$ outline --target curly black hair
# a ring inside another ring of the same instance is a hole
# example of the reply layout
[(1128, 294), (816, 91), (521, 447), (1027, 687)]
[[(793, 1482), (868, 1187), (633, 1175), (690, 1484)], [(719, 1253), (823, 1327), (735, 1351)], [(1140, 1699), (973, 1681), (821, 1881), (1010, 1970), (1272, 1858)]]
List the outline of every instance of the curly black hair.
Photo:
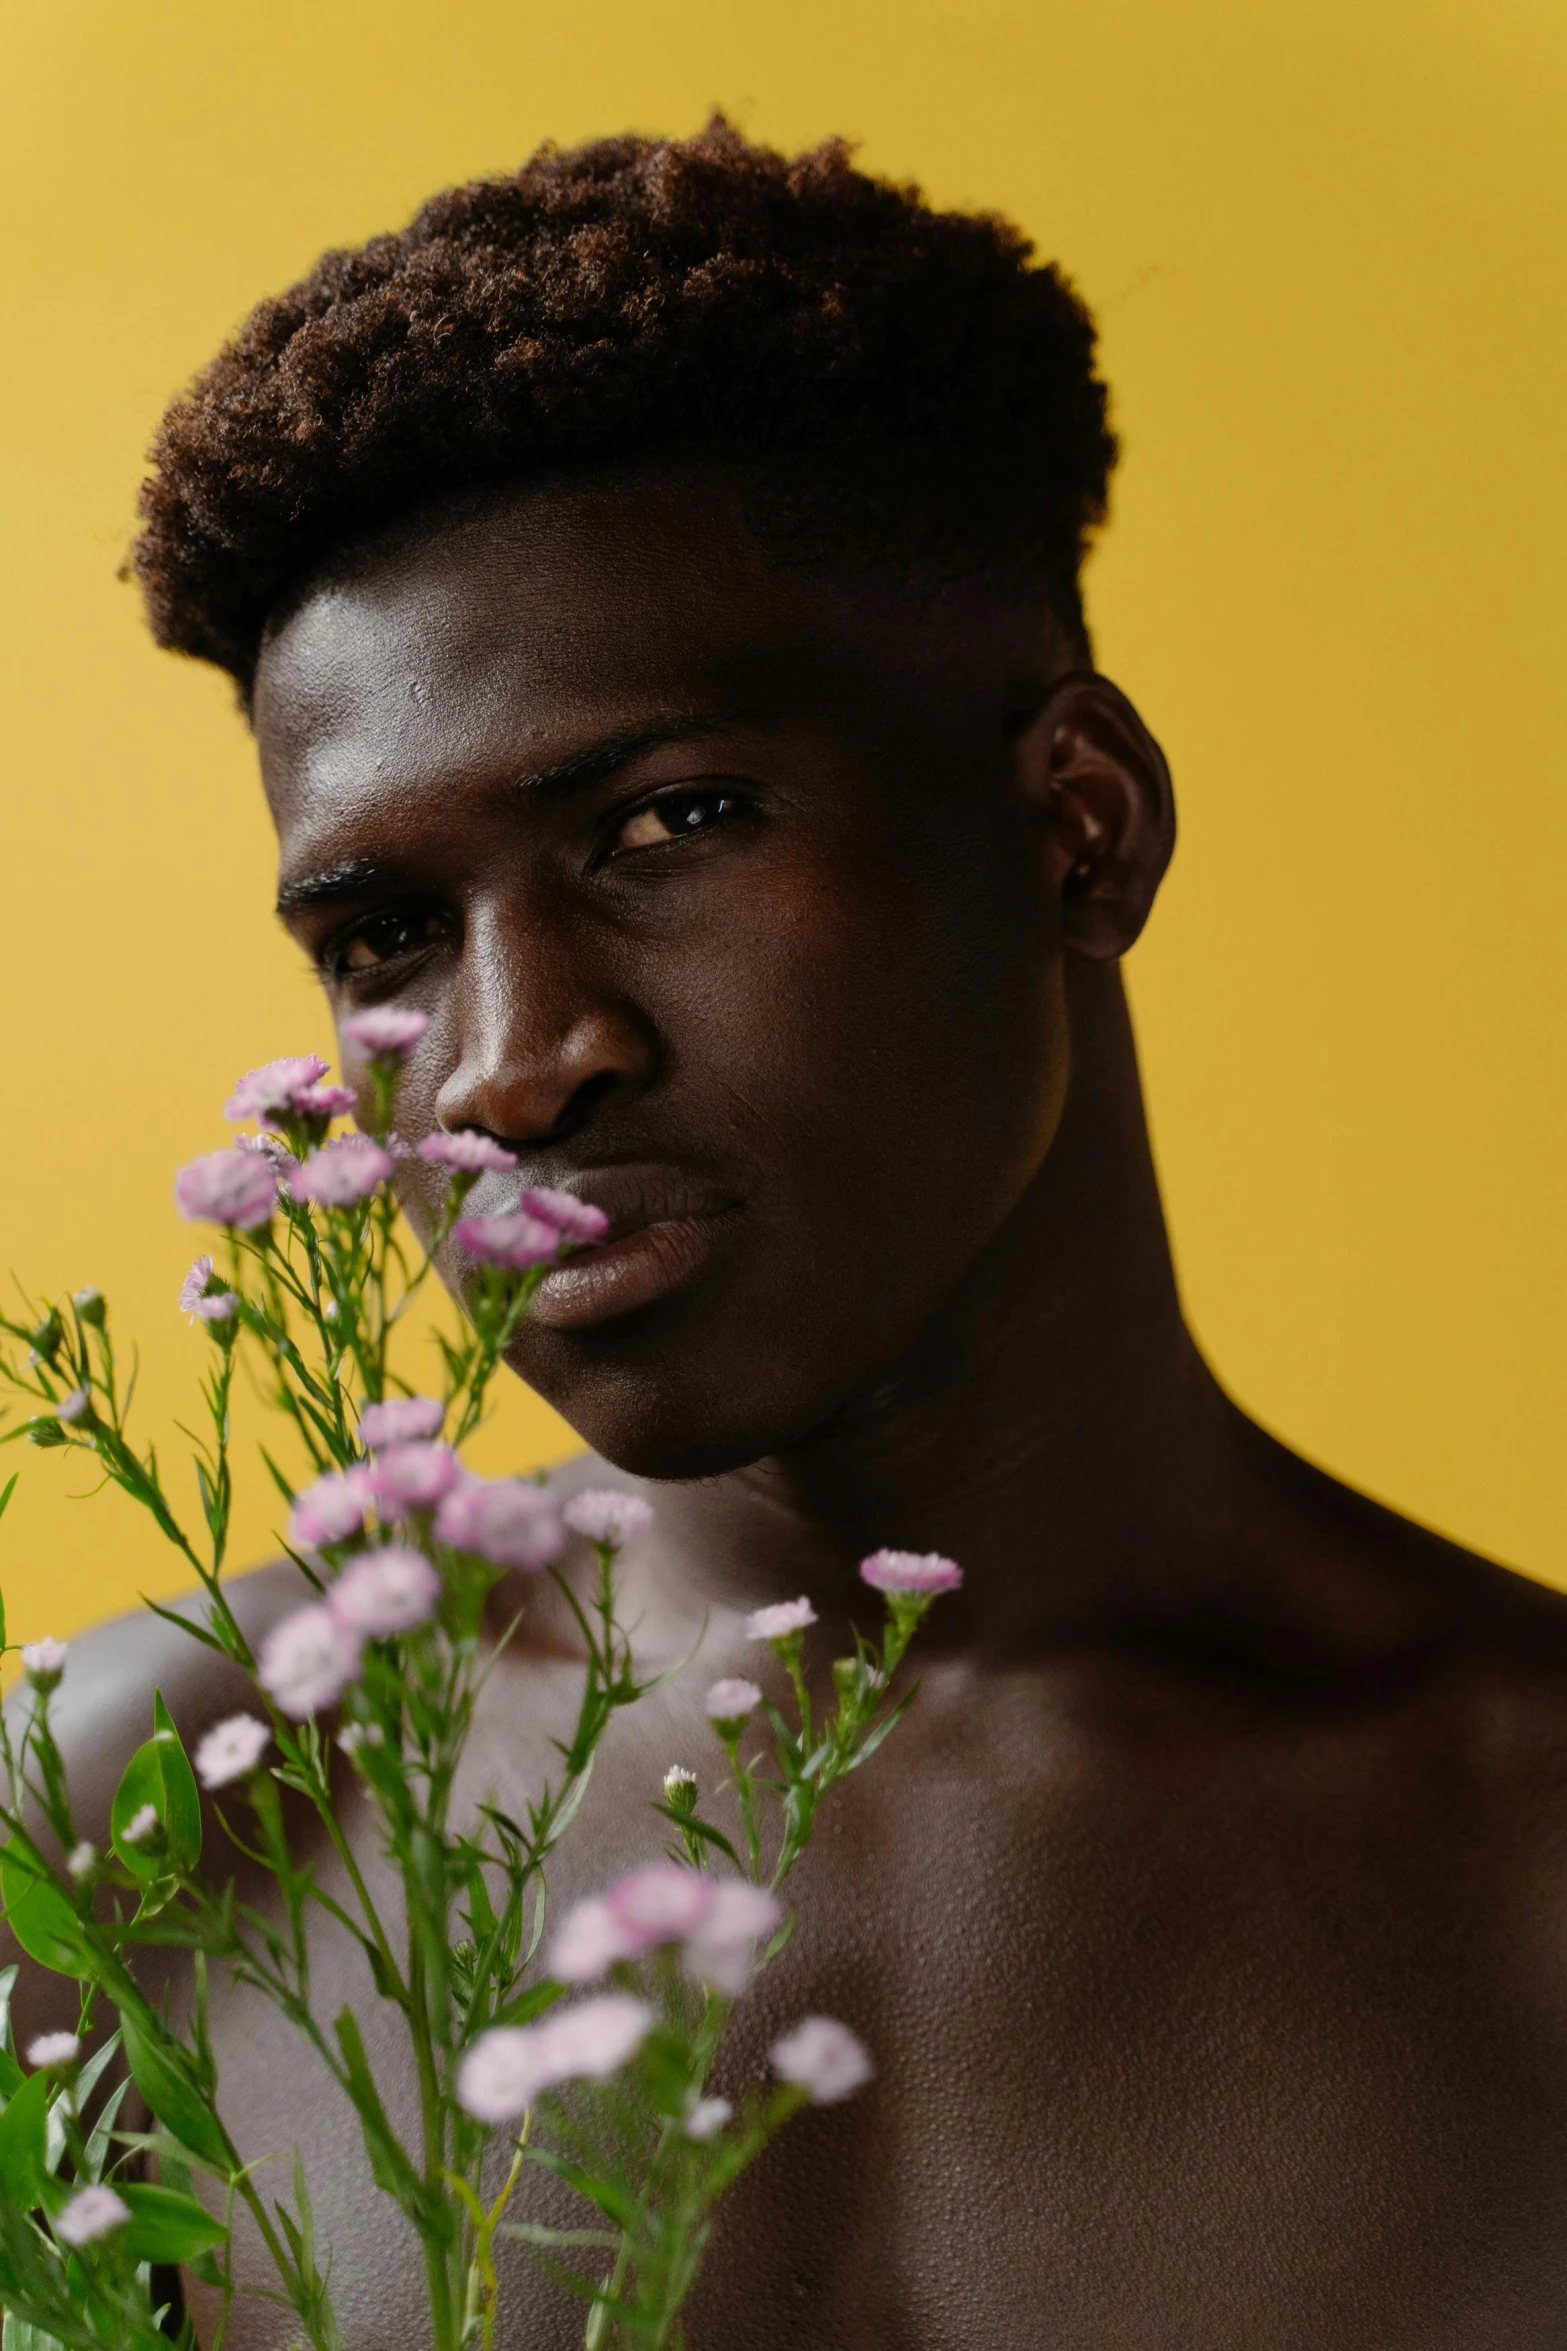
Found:
[(856, 170), (841, 140), (792, 158), (750, 142), (718, 115), (690, 141), (623, 135), (564, 152), (546, 145), (514, 177), (477, 182), (434, 197), (404, 231), (326, 255), (300, 284), (263, 304), (161, 421), (132, 560), (157, 641), (228, 669), (248, 695), (269, 610), (344, 541), (440, 496), (568, 465), (668, 451), (735, 460), (773, 478), (840, 535), (1017, 582), (1085, 649), (1078, 577), (1089, 531), (1103, 519), (1115, 451), (1089, 314), (1056, 267), (1035, 264), (1030, 241), (1000, 217), (931, 210), (919, 191)]

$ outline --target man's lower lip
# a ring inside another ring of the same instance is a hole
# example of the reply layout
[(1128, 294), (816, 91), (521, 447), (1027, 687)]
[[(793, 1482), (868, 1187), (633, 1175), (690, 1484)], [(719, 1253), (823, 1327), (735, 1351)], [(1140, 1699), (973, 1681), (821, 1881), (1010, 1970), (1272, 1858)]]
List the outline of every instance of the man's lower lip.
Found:
[(722, 1212), (663, 1221), (643, 1227), (577, 1256), (546, 1274), (535, 1296), (529, 1319), (552, 1329), (579, 1328), (626, 1314), (659, 1300), (684, 1284), (705, 1261)]

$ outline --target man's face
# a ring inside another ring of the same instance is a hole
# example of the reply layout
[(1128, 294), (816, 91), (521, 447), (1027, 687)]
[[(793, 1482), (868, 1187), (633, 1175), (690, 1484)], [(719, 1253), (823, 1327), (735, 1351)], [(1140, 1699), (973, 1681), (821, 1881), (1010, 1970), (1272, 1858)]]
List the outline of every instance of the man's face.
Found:
[[(1020, 1199), (1051, 1142), (1065, 1085), (1066, 1045), (1058, 903), (1013, 772), (1010, 732), (1043, 658), (1025, 623), (969, 601), (874, 595), (773, 557), (744, 527), (733, 486), (712, 475), (629, 472), (499, 495), (370, 544), (315, 585), (270, 638), (258, 680), (256, 720), (289, 926), (318, 962), (335, 1015), (392, 1002), (431, 1016), (398, 1098), (399, 1132), (482, 1127), (518, 1153), (522, 1182), (565, 1186), (610, 1212), (611, 1244), (549, 1276), (511, 1354), (512, 1365), (609, 1459), (654, 1477), (712, 1474), (781, 1450), (894, 1367)], [(469, 1213), (510, 1206), (517, 1179), (485, 1177)]]

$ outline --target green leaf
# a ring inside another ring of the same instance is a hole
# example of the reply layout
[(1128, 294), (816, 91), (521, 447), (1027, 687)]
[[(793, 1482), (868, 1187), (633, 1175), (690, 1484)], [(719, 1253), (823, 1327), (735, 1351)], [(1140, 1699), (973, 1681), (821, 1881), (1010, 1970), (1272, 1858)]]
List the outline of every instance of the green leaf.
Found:
[(55, 1972), (74, 1977), (92, 1973), (91, 1958), (77, 1913), (29, 1843), (15, 1836), (0, 1853), (0, 1899), (7, 1925), (24, 1951), (38, 1963)]
[[(122, 1775), (111, 1809), (111, 1833), (115, 1850), (127, 1870), (144, 1885), (172, 1874), (189, 1875), (199, 1859), (201, 1843), (200, 1805), (194, 1776), (160, 1693), (155, 1695), (155, 1735), (135, 1752)], [(151, 1805), (163, 1833), (147, 1842), (132, 1841), (126, 1833), (135, 1816)]]
[(185, 1875), (195, 1870), (200, 1858), (202, 1838), (200, 1800), (194, 1773), (160, 1691), (155, 1691), (155, 1734), (168, 1742), (163, 1749), (163, 1773), (168, 1802), (167, 1822), (172, 1863)]
[(116, 2190), (130, 2209), (132, 2219), (120, 2241), (135, 2260), (156, 2263), (182, 2263), (223, 2242), (228, 2234), (225, 2224), (192, 2196), (161, 2185), (117, 2181)]
[(191, 2076), (188, 2060), (175, 2042), (152, 2030), (128, 2011), (121, 2011), (121, 2025), (127, 2062), (133, 2079), (151, 2112), (172, 2132), (189, 2154), (223, 2179), (230, 2179), (239, 2167), (238, 2158), (208, 2100)]
[(527, 2023), (560, 1999), (565, 1991), (564, 1984), (549, 1978), (541, 1978), (498, 2009), (490, 2021), (496, 2025), (514, 2026)]
[(356, 2019), (346, 2007), (336, 2019), (334, 2028), (343, 2057), (349, 2094), (359, 2116), (363, 2140), (376, 2184), (393, 2197), (416, 2224), (424, 2226), (429, 2218), (422, 2182), (391, 2127), (369, 2067)]
[(0, 2114), (0, 2189), (14, 2208), (25, 2212), (40, 2201), (45, 2173), (45, 2147), (52, 2078), (45, 2072), (30, 2074)]

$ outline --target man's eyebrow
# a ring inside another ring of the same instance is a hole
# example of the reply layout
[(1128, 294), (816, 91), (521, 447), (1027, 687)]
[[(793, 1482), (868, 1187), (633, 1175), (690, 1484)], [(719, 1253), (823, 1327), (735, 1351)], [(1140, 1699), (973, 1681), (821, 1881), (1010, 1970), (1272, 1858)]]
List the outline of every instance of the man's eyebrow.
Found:
[(698, 715), (670, 715), (618, 730), (558, 760), (516, 776), (513, 787), (518, 793), (552, 798), (601, 780), (636, 759), (662, 747), (711, 735), (744, 725), (754, 727), (757, 719), (736, 713), (708, 712)]
[[(509, 794), (546, 799), (561, 797), (607, 777), (639, 757), (666, 746), (709, 736), (744, 725), (756, 727), (758, 720), (735, 713), (711, 712), (654, 718), (613, 732), (554, 762), (516, 774), (507, 787)], [(365, 857), (347, 859), (280, 885), (275, 908), (280, 917), (364, 895), (379, 888), (406, 885), (406, 877), (381, 860)]]
[(276, 901), (276, 912), (283, 917), (295, 912), (361, 895), (394, 879), (390, 867), (370, 857), (346, 860), (280, 885)]

